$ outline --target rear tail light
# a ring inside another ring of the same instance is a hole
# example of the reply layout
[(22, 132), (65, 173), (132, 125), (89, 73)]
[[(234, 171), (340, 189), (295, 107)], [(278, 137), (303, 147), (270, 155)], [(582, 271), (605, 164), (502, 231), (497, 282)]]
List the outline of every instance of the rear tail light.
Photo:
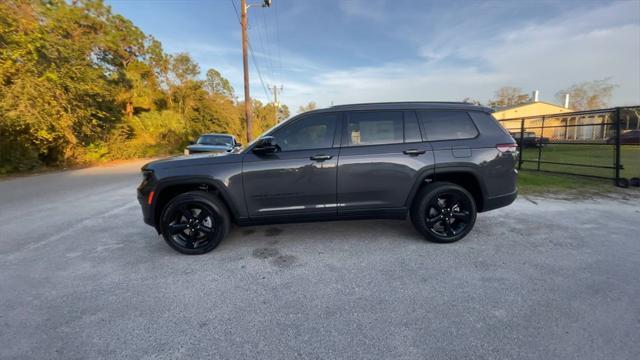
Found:
[(513, 143), (509, 143), (511, 144), (497, 144), (496, 147), (497, 150), (502, 153), (513, 153), (517, 152), (517, 144)]
[(156, 191), (152, 191), (149, 193), (148, 200), (148, 205), (151, 205), (152, 204), (155, 192)]

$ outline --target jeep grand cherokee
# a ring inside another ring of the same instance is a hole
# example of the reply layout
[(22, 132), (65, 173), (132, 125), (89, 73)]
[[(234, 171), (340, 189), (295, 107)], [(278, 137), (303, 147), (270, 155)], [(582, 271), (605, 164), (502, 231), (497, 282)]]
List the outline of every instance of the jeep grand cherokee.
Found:
[(490, 114), (490, 109), (465, 103), (407, 102), (342, 105), (303, 113), (273, 128), (245, 148), (226, 153), (176, 157), (152, 162), (142, 168), (143, 180), (137, 191), (145, 222), (156, 229), (173, 249), (186, 254), (201, 254), (213, 250), (226, 235), (232, 222), (242, 226), (267, 223), (372, 218), (404, 219), (409, 216), (417, 230), (428, 240), (445, 243), (456, 241), (466, 236), (474, 225), (477, 213), (505, 206), (513, 202), (517, 195), (515, 166), (517, 150), (515, 141)]

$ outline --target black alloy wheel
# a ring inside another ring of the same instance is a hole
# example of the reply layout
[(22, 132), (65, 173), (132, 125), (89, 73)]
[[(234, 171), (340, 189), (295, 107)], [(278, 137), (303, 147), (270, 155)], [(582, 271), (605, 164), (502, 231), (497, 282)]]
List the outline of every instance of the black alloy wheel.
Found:
[(204, 254), (214, 249), (221, 241), (229, 230), (229, 215), (220, 199), (208, 193), (200, 191), (195, 191), (178, 195), (165, 207), (161, 220), (162, 233), (165, 240), (173, 249), (184, 254)]
[(411, 210), (411, 218), (414, 225), (428, 240), (443, 243), (454, 242), (461, 239), (469, 233), (475, 224), (476, 214), (476, 208), (474, 198), (467, 190), (455, 184), (444, 182), (429, 184), (418, 193)]
[(445, 237), (453, 237), (463, 232), (471, 221), (471, 217), (469, 200), (465, 198), (456, 192), (443, 192), (432, 198), (426, 210), (426, 223), (429, 231), (438, 236)]

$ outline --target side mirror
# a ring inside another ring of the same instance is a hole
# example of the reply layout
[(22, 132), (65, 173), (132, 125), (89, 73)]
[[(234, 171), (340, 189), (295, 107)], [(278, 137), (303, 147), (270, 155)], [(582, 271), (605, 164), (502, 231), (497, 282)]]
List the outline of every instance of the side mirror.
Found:
[(195, 141), (191, 140), (190, 139), (188, 143), (190, 144), (188, 145), (194, 145), (195, 143)]
[(272, 153), (276, 152), (279, 148), (275, 141), (275, 138), (271, 136), (264, 136), (258, 140), (256, 144), (252, 150), (254, 153), (265, 154)]
[(242, 144), (238, 142), (236, 142), (235, 145), (235, 147), (242, 147)]

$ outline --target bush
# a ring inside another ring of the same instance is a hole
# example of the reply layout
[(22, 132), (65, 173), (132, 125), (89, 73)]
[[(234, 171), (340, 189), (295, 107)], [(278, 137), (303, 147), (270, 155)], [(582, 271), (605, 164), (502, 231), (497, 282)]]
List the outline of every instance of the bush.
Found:
[(185, 122), (179, 114), (169, 110), (158, 112), (149, 112), (127, 119), (126, 123), (116, 128), (111, 135), (107, 143), (108, 151), (103, 157), (107, 159), (125, 159), (156, 156), (172, 154), (180, 151), (187, 141), (187, 134)]

